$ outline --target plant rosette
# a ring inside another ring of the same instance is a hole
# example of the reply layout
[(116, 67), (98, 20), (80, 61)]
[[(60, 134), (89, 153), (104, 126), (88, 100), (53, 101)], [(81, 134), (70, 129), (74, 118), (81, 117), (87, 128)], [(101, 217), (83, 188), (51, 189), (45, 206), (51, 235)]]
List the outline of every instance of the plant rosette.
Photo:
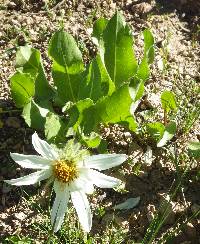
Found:
[(113, 177), (111, 177), (99, 172), (100, 171), (122, 164), (128, 157), (124, 154), (102, 154), (90, 156), (87, 150), (81, 148), (80, 144), (76, 143), (72, 140), (68, 141), (66, 145), (62, 150), (53, 147), (45, 141), (40, 139), (35, 132), (32, 137), (32, 143), (35, 149), (41, 156), (31, 155), (26, 155), (15, 153), (11, 153), (11, 158), (23, 168), (37, 169), (37, 171), (28, 175), (16, 179), (6, 180), (4, 181), (7, 183), (18, 186), (23, 185), (31, 185), (46, 179), (53, 182), (53, 188), (56, 194), (51, 213), (51, 223), (53, 227), (53, 231), (57, 232), (60, 228), (64, 220), (65, 214), (67, 210), (67, 204), (71, 195), (71, 200), (75, 208), (82, 227), (85, 232), (90, 232), (92, 225), (92, 215), (89, 203), (86, 194), (91, 194), (94, 190), (94, 185), (103, 188), (113, 188), (120, 184), (120, 180)]

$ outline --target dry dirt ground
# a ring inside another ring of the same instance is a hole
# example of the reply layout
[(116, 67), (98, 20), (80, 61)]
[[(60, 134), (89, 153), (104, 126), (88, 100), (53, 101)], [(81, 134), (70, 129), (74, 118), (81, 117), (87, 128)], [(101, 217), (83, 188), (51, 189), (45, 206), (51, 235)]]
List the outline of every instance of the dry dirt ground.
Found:
[[(84, 58), (86, 62), (93, 57), (96, 51), (90, 37), (90, 29), (94, 21), (101, 16), (110, 18), (117, 9), (122, 11), (127, 21), (132, 28), (135, 39), (135, 47), (137, 55), (140, 56), (142, 43), (140, 33), (145, 27), (150, 28), (155, 38), (156, 48), (156, 58), (151, 70), (151, 77), (147, 84), (146, 88), (151, 94), (147, 99), (151, 106), (155, 107), (159, 106), (158, 98), (163, 89), (170, 89), (183, 98), (191, 98), (195, 95), (191, 92), (193, 85), (192, 81), (200, 82), (200, 50), (199, 46), (200, 30), (199, 24), (200, 6), (199, 1), (174, 1), (174, 5), (166, 5), (167, 1), (107, 0), (103, 1), (99, 0), (59, 1), (49, 1), (35, 0), (17, 0), (9, 1), (3, 0), (0, 4), (0, 117), (0, 201), (0, 241), (13, 234), (23, 232), (23, 228), (27, 227), (30, 219), (34, 217), (34, 213), (25, 206), (20, 198), (23, 194), (22, 190), (3, 184), (4, 179), (13, 178), (28, 173), (16, 166), (9, 156), (9, 152), (34, 153), (30, 140), (33, 131), (27, 127), (20, 115), (21, 111), (15, 108), (11, 98), (9, 86), (9, 77), (14, 73), (15, 55), (17, 47), (28, 43), (41, 51), (47, 73), (50, 69), (50, 63), (47, 56), (47, 46), (52, 33), (59, 28), (59, 22), (63, 20), (66, 31), (70, 32), (76, 39), (80, 48), (84, 54)], [(101, 205), (107, 202), (118, 203), (130, 197), (140, 196), (141, 200), (137, 207), (119, 216), (119, 221), (127, 223), (130, 239), (139, 242), (143, 238), (152, 218), (166, 196), (177, 175), (176, 168), (170, 161), (166, 150), (160, 151), (153, 147), (153, 155), (148, 164), (144, 164), (144, 153), (148, 146), (130, 133), (117, 126), (102, 129), (103, 136), (108, 140), (111, 151), (129, 153), (131, 164), (125, 164), (122, 169), (128, 193), (120, 193), (106, 192), (106, 198), (101, 199)], [(159, 234), (159, 238), (169, 230), (179, 217), (182, 222), (200, 207), (200, 182), (196, 176), (200, 166), (196, 165), (190, 169), (189, 174), (184, 183), (184, 192), (179, 194), (171, 203), (173, 209), (170, 216), (165, 223)], [(173, 243), (200, 243), (200, 219), (195, 217), (173, 241)], [(189, 139), (199, 140), (200, 136), (198, 121), (186, 136), (181, 135), (177, 140), (178, 145), (182, 144), (179, 154), (183, 148)], [(102, 221), (95, 220), (95, 227), (101, 232)], [(33, 194), (37, 193), (36, 187), (28, 188)], [(179, 123), (183, 123), (184, 118), (182, 114)], [(131, 174), (139, 167), (137, 175)], [(165, 58), (166, 62), (163, 67), (162, 58)]]

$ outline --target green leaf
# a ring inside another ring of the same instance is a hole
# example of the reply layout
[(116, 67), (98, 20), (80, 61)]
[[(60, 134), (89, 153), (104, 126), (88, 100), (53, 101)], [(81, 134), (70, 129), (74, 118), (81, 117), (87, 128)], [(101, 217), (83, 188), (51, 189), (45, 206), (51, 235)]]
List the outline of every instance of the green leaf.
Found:
[(188, 150), (190, 155), (195, 158), (198, 159), (200, 158), (200, 142), (192, 141), (194, 142), (190, 142), (188, 146)]
[(96, 62), (98, 66), (98, 72), (99, 70), (98, 74), (101, 81), (101, 91), (103, 95), (103, 96), (110, 95), (115, 91), (115, 85), (111, 79), (99, 55), (97, 55), (96, 60)]
[(79, 99), (83, 99), (88, 98), (92, 99), (95, 103), (100, 97), (108, 95), (111, 95), (115, 88), (114, 84), (110, 78), (99, 56), (99, 54), (90, 64), (87, 68), (85, 77), (83, 81), (80, 86), (79, 95)]
[(147, 29), (143, 31), (144, 41), (145, 46), (144, 49), (144, 54), (147, 59), (147, 61), (149, 64), (153, 63), (155, 54), (154, 51), (154, 38), (151, 32), (149, 32), (151, 31)]
[(52, 38), (49, 45), (49, 55), (53, 61), (52, 72), (54, 83), (57, 89), (57, 94), (55, 100), (57, 105), (64, 106), (67, 102), (71, 101), (75, 103), (78, 99), (79, 88), (82, 81), (83, 77), (81, 73), (83, 71), (84, 67), (82, 60), (82, 56), (80, 50), (79, 50), (73, 37), (69, 34), (61, 30), (55, 33)]
[(144, 41), (145, 45), (144, 50), (144, 56), (138, 67), (136, 76), (134, 78), (138, 83), (141, 81), (145, 81), (149, 78), (150, 74), (149, 64), (153, 62), (154, 58), (154, 39), (150, 31), (149, 30), (145, 30), (143, 33), (144, 37)]
[(161, 95), (161, 101), (162, 107), (167, 113), (171, 111), (172, 110), (177, 110), (176, 101), (175, 97), (173, 92), (169, 91), (165, 90), (167, 91), (164, 91)]
[(81, 127), (84, 128), (86, 134), (96, 130), (100, 122), (107, 124), (110, 123), (120, 123), (125, 125), (129, 127), (130, 130), (135, 131), (137, 127), (137, 125), (134, 118), (130, 113), (130, 109), (132, 102), (131, 95), (130, 97), (129, 89), (128, 85), (125, 85), (121, 87), (110, 96), (106, 97), (83, 111), (83, 116), (81, 124)]
[(55, 99), (55, 103), (59, 106), (63, 106), (68, 102), (70, 101), (74, 103), (78, 100), (78, 96), (80, 87), (80, 83), (81, 83), (83, 79), (83, 75), (80, 73), (74, 74), (70, 74), (66, 73), (66, 69), (58, 64), (59, 63), (53, 62), (52, 70), (52, 74), (54, 82), (54, 84), (57, 89), (56, 91), (57, 91)]
[(62, 108), (62, 113), (67, 113), (68, 111), (69, 109), (70, 111), (70, 107), (71, 109), (74, 105), (74, 103), (70, 101), (66, 103)]
[(118, 11), (108, 22), (103, 34), (104, 50), (104, 62), (107, 70), (113, 82), (115, 83), (116, 87), (120, 87), (126, 81), (133, 76), (134, 76), (137, 70), (137, 61), (134, 54), (133, 47), (133, 37), (131, 32), (129, 28), (125, 22), (123, 17)]
[(164, 132), (162, 137), (158, 143), (157, 142), (157, 147), (162, 147), (169, 141), (173, 138), (176, 132), (176, 124), (175, 122), (171, 122), (171, 123), (167, 125)]
[(98, 18), (100, 19), (96, 20), (93, 26), (92, 38), (95, 44), (98, 45), (100, 44), (98, 43), (102, 40), (103, 36), (103, 32), (105, 29), (107, 25), (108, 21), (107, 19), (103, 18)]
[(11, 93), (15, 103), (17, 107), (22, 107), (28, 103), (29, 103), (32, 97), (33, 95), (34, 97), (35, 89), (34, 81), (32, 78), (29, 74), (17, 73), (13, 75), (10, 80), (11, 80)]
[(129, 89), (132, 100), (135, 102), (140, 99), (143, 95), (144, 91), (144, 82), (142, 81), (138, 82), (135, 78), (130, 84), (130, 85)]
[(22, 238), (17, 235), (12, 235), (14, 236), (10, 236), (5, 239), (8, 243), (17, 244), (29, 244), (33, 243), (33, 239), (32, 239), (28, 237), (22, 237)]
[(76, 43), (73, 37), (69, 34), (62, 30), (60, 30), (55, 33), (51, 39), (49, 46), (49, 54), (52, 59), (59, 65), (65, 68), (65, 73), (70, 74), (76, 74), (83, 70), (84, 66), (82, 60), (82, 55), (79, 49), (78, 48)]
[(29, 46), (22, 46), (17, 50), (16, 57), (16, 68), (21, 70), (22, 71), (26, 73), (32, 73), (33, 77), (37, 72), (37, 71), (40, 61), (40, 54), (39, 50), (37, 50)]
[(29, 75), (33, 78), (35, 85), (35, 100), (39, 101), (42, 100), (48, 100), (52, 98), (54, 94), (53, 88), (49, 85), (48, 81), (47, 81), (43, 66), (41, 59), (41, 56), (39, 50), (37, 50), (28, 46), (22, 46), (24, 47), (20, 47), (16, 54), (16, 66), (17, 70), (21, 72), (31, 74)]
[(161, 123), (159, 122), (156, 122), (152, 123), (148, 123), (146, 126), (147, 132), (157, 141), (161, 139), (162, 135), (163, 135), (165, 130), (165, 126)]
[(84, 133), (81, 133), (81, 139), (87, 147), (91, 148), (95, 148), (99, 146), (101, 141), (101, 139), (100, 135), (94, 132), (90, 132), (92, 133), (88, 136), (85, 136)]
[(83, 111), (88, 108), (92, 106), (93, 105), (93, 101), (91, 99), (87, 98), (86, 99), (78, 101), (75, 105), (70, 108), (68, 112), (69, 114), (70, 120), (68, 125), (69, 129), (71, 126), (77, 132), (79, 128), (80, 124), (83, 119)]
[(107, 141), (102, 139), (97, 149), (98, 153), (101, 154), (108, 153), (107, 146), (108, 148), (108, 142)]
[(54, 113), (49, 112), (46, 117), (45, 128), (45, 135), (47, 139), (50, 143), (57, 143), (64, 142), (66, 139), (65, 135), (67, 131), (66, 130), (66, 124), (61, 118), (61, 117)]
[(136, 76), (139, 81), (141, 81), (139, 80), (145, 81), (149, 78), (150, 72), (150, 70), (148, 64), (147, 59), (148, 58), (144, 57), (139, 65), (137, 72), (137, 76)]
[(31, 127), (35, 129), (44, 130), (44, 125), (46, 120), (46, 116), (48, 113), (48, 112), (52, 110), (52, 109), (49, 103), (44, 101), (39, 104), (37, 104), (32, 100), (27, 104), (25, 105), (23, 111), (22, 115), (29, 127)]

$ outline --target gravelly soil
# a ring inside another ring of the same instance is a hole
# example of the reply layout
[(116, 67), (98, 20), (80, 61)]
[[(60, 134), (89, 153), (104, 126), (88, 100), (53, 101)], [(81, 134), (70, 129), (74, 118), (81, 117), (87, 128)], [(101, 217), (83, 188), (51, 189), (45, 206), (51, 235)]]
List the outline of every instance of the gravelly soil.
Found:
[[(0, 5), (0, 81), (0, 107), (4, 111), (1, 115), (3, 126), (0, 130), (0, 160), (1, 164), (0, 173), (0, 189), (1, 193), (0, 200), (0, 238), (4, 238), (18, 231), (20, 234), (21, 226), (25, 227), (26, 218), (15, 215), (20, 213), (30, 219), (32, 215), (31, 210), (24, 211), (20, 206), (21, 202), (20, 198), (21, 190), (5, 185), (2, 181), (7, 178), (12, 178), (28, 173), (20, 168), (16, 168), (16, 164), (9, 158), (9, 152), (34, 153), (30, 141), (33, 131), (27, 127), (14, 106), (11, 98), (9, 86), (9, 77), (13, 74), (14, 70), (16, 47), (28, 43), (37, 48), (41, 51), (47, 73), (50, 71), (50, 63), (46, 53), (49, 40), (53, 32), (59, 28), (59, 23), (63, 18), (65, 29), (75, 37), (83, 53), (86, 62), (93, 57), (96, 51), (89, 34), (93, 23), (99, 16), (110, 17), (118, 8), (122, 11), (127, 21), (132, 27), (135, 40), (135, 50), (139, 58), (142, 48), (142, 41), (140, 33), (146, 27), (150, 28), (154, 35), (156, 43), (156, 59), (152, 67), (151, 77), (147, 84), (146, 89), (150, 95), (146, 98), (152, 107), (159, 108), (159, 96), (164, 89), (172, 89), (177, 95), (191, 102), (189, 98), (198, 95), (191, 92), (192, 80), (200, 81), (200, 67), (199, 63), (200, 55), (198, 27), (199, 20), (198, 1), (179, 1), (177, 5), (168, 6), (162, 5), (162, 1), (133, 1), (129, 0), (107, 1), (63, 1), (59, 4), (50, 4), (45, 6), (44, 1), (4, 1)], [(147, 148), (146, 144), (140, 141), (134, 135), (117, 126), (102, 129), (103, 136), (108, 140), (111, 151), (128, 153), (133, 164), (125, 164), (122, 169), (128, 193), (122, 195), (115, 193), (107, 194), (108, 200), (102, 200), (102, 204), (110, 200), (114, 204), (131, 197), (141, 196), (141, 200), (139, 206), (125, 215), (120, 216), (121, 221), (127, 221), (132, 240), (139, 241), (143, 238), (147, 228), (155, 212), (160, 206), (161, 202), (169, 190), (177, 174), (176, 170), (173, 164), (169, 162), (167, 151), (153, 148), (153, 158), (150, 164), (144, 164), (144, 154)], [(184, 194), (180, 194), (172, 201), (173, 209), (171, 216), (167, 221), (161, 231), (160, 236), (167, 231), (180, 216), (183, 220), (193, 212), (200, 207), (200, 181), (195, 179), (199, 166), (193, 166), (185, 183), (188, 187), (184, 189)], [(194, 219), (181, 235), (176, 238), (173, 243), (180, 243), (184, 241), (191, 243), (200, 243), (200, 219)], [(180, 152), (184, 150), (186, 142), (191, 139), (199, 140), (200, 132), (198, 122), (187, 136), (181, 135), (177, 142), (180, 147)], [(132, 175), (133, 168), (140, 164), (142, 165), (137, 176)], [(161, 61), (165, 54), (167, 60), (164, 68)], [(103, 222), (95, 223), (95, 228), (100, 228)], [(180, 115), (180, 124), (184, 122), (184, 115)], [(162, 113), (157, 117), (162, 120)], [(34, 186), (31, 190), (35, 192)]]

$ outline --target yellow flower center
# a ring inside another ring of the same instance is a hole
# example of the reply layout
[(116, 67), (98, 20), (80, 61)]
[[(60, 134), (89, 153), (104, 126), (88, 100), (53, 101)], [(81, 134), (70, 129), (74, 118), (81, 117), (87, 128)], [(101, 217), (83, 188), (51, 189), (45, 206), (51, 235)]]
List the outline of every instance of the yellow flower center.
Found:
[(78, 171), (76, 166), (73, 162), (65, 160), (58, 160), (60, 161), (56, 161), (53, 167), (54, 174), (56, 178), (60, 181), (64, 183), (68, 183), (72, 181), (76, 178), (78, 177)]

